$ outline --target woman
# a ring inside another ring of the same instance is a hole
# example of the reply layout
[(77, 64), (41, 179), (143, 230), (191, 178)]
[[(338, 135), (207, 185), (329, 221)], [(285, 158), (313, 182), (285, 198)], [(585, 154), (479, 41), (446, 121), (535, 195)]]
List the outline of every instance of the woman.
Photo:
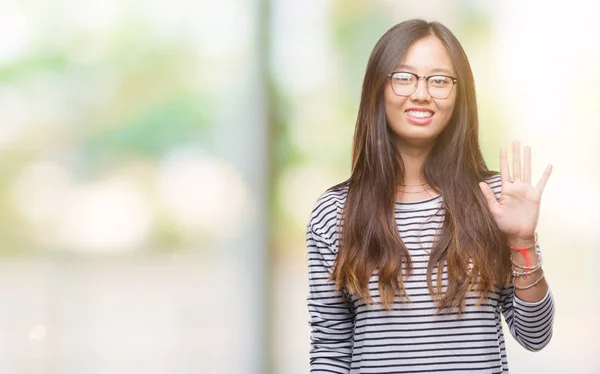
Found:
[(411, 20), (396, 25), (379, 40), (370, 57), (365, 75), (355, 133), (351, 176), (347, 181), (331, 188), (319, 198), (312, 213), (307, 232), (309, 279), (308, 309), (310, 314), (311, 336), (310, 366), (313, 373), (423, 373), (448, 372), (507, 373), (508, 368), (501, 316), (505, 318), (511, 334), (522, 346), (531, 351), (541, 350), (551, 339), (554, 311), (553, 300), (541, 268), (542, 260), (535, 232), (542, 191), (551, 173), (550, 165), (534, 188), (531, 184), (531, 151), (525, 147), (522, 164), (520, 143), (513, 143), (512, 177), (505, 149), (500, 152), (501, 174), (488, 170), (478, 144), (478, 121), (473, 77), (465, 52), (453, 34), (440, 23)]

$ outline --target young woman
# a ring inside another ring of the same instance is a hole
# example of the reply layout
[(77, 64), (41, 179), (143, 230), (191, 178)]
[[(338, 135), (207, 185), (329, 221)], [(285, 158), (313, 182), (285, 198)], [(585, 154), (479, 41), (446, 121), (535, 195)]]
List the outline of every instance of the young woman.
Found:
[(512, 336), (526, 349), (536, 352), (548, 344), (552, 334), (554, 304), (543, 273), (541, 252), (537, 243), (536, 229), (542, 192), (551, 172), (550, 165), (534, 188), (531, 183), (531, 150), (525, 147), (522, 159), (520, 143), (513, 143), (512, 168), (508, 166), (506, 150), (500, 152), (500, 174), (488, 170), (481, 153), (478, 138), (478, 121), (473, 75), (465, 53), (455, 36), (440, 23), (411, 20), (397, 25), (384, 34), (373, 50), (366, 69), (354, 139), (351, 177), (347, 181), (331, 188), (320, 197), (313, 209), (307, 231), (309, 290), (308, 303), (311, 331), (310, 367), (312, 373), (423, 373), (452, 372), (507, 373), (508, 367), (501, 316), (505, 319)]

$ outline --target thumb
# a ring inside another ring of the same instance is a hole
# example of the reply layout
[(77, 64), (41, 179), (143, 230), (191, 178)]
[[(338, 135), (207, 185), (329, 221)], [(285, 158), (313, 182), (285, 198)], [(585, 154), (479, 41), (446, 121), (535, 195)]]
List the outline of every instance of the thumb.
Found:
[(487, 183), (483, 182), (479, 182), (479, 186), (488, 204), (489, 211), (493, 213), (498, 205), (498, 202), (492, 190)]

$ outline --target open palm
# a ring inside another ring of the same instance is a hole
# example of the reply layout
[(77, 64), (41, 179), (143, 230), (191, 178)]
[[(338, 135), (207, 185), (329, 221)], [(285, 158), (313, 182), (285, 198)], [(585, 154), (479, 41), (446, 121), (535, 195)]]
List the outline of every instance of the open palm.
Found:
[(543, 191), (552, 171), (552, 166), (548, 165), (535, 187), (531, 186), (531, 147), (525, 147), (523, 154), (523, 166), (521, 162), (521, 151), (519, 142), (513, 142), (513, 173), (511, 178), (507, 157), (506, 149), (500, 150), (500, 169), (502, 185), (500, 198), (498, 201), (488, 184), (484, 182), (480, 183), (480, 188), (486, 199), (491, 213), (500, 230), (509, 238), (524, 239), (533, 238), (538, 221), (541, 198)]

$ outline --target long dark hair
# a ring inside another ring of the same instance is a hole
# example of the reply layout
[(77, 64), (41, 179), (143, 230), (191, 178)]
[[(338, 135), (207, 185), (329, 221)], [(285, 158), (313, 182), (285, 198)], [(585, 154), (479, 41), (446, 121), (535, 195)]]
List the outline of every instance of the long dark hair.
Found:
[[(384, 90), (389, 81), (387, 76), (405, 56), (409, 47), (419, 40), (432, 35), (438, 38), (448, 50), (459, 82), (456, 86), (457, 94), (453, 113), (446, 127), (436, 140), (424, 163), (424, 179), (442, 194), (445, 211), (445, 218), (441, 232), (432, 248), (427, 273), (427, 281), (430, 292), (438, 302), (440, 311), (451, 308), (463, 310), (467, 293), (474, 291), (479, 292), (481, 302), (490, 291), (506, 282), (510, 274), (510, 259), (502, 235), (489, 212), (478, 183), (496, 174), (487, 168), (478, 143), (478, 118), (473, 75), (465, 52), (453, 33), (440, 23), (420, 20), (409, 20), (396, 25), (385, 33), (376, 44), (369, 59), (364, 79), (353, 145), (352, 170), (350, 178), (341, 185), (348, 185), (348, 194), (343, 213), (343, 229), (340, 221), (341, 240), (332, 277), (339, 289), (343, 289), (370, 303), (372, 299), (368, 287), (370, 277), (377, 270), (381, 303), (390, 308), (396, 296), (406, 296), (404, 280), (412, 271), (412, 264), (408, 250), (401, 240), (394, 218), (394, 208), (397, 184), (403, 182), (404, 166), (387, 124), (383, 100)], [(442, 271), (445, 263), (448, 270), (448, 283), (446, 292), (442, 292)], [(434, 271), (436, 275), (435, 285), (433, 279)]]

